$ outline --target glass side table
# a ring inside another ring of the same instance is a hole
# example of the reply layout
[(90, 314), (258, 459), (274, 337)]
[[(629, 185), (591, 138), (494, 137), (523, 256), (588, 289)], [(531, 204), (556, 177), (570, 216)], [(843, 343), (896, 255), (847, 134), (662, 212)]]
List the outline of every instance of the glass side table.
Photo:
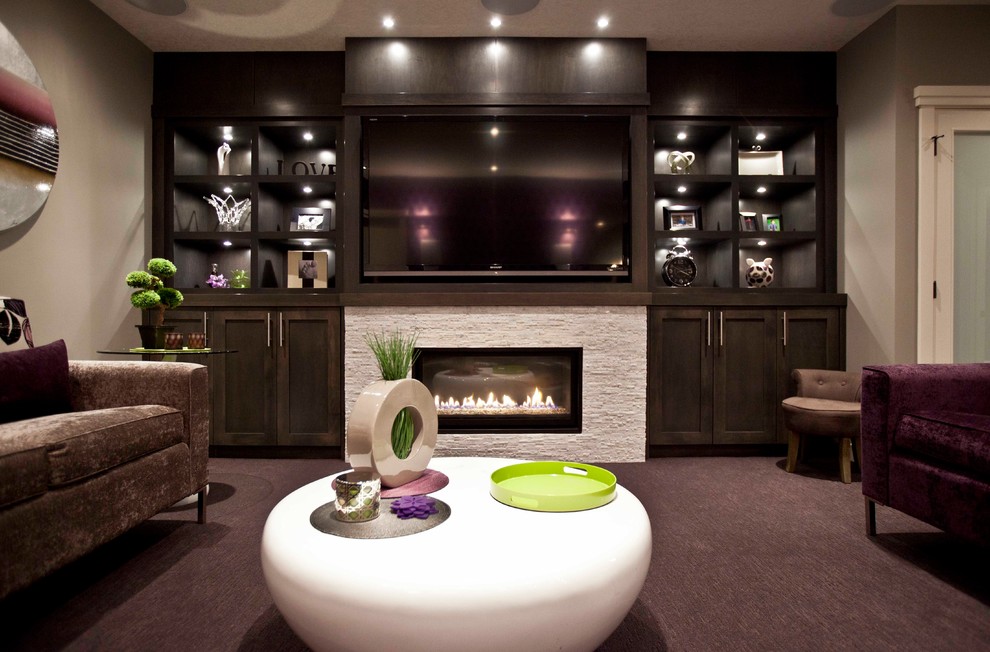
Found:
[(197, 349), (190, 349), (186, 348), (176, 349), (148, 349), (140, 347), (126, 349), (98, 350), (97, 353), (109, 355), (142, 356), (149, 360), (156, 361), (168, 361), (173, 362), (184, 356), (205, 355), (214, 355), (234, 353), (239, 352), (235, 349), (215, 349), (211, 348)]

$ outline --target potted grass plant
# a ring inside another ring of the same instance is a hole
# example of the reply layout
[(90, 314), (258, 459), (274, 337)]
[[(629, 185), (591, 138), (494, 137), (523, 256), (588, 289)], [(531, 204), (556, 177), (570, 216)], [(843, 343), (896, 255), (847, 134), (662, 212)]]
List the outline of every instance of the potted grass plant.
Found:
[(357, 470), (368, 469), (379, 473), (385, 486), (396, 487), (420, 477), (425, 470), (436, 444), (437, 428), (437, 414), (433, 398), (424, 384), (415, 379), (408, 377), (418, 354), (416, 334), (404, 335), (397, 329), (390, 332), (369, 332), (364, 338), (375, 359), (381, 379), (366, 387), (355, 403), (350, 417), (347, 434), (351, 465)]
[(170, 261), (163, 258), (152, 258), (148, 262), (145, 270), (132, 271), (126, 275), (125, 280), (128, 287), (136, 289), (130, 296), (131, 306), (148, 312), (148, 323), (137, 326), (141, 334), (142, 346), (149, 349), (159, 349), (164, 348), (165, 333), (169, 330), (164, 324), (164, 310), (178, 308), (184, 300), (182, 293), (174, 288), (166, 287), (164, 281), (176, 274), (178, 268)]

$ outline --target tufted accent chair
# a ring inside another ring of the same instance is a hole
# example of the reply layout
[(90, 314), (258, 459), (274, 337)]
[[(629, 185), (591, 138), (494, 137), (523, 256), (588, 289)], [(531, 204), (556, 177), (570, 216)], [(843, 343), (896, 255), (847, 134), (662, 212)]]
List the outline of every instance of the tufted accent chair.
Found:
[(844, 483), (851, 483), (851, 461), (852, 445), (856, 446), (856, 462), (861, 463), (860, 434), (860, 401), (861, 375), (857, 372), (809, 369), (794, 369), (791, 377), (796, 381), (797, 395), (785, 399), (782, 403), (785, 426), (788, 432), (788, 452), (785, 470), (792, 474), (796, 467), (803, 437), (812, 436), (834, 437), (840, 439), (840, 477)]

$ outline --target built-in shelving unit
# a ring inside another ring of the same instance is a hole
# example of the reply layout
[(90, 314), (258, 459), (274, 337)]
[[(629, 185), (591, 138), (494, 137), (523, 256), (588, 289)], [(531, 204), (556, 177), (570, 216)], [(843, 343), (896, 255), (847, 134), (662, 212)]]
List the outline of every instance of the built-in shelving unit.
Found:
[(827, 271), (821, 254), (827, 216), (821, 190), (826, 180), (818, 162), (821, 157), (821, 121), (718, 121), (655, 119), (650, 122), (653, 158), (652, 180), (653, 200), (652, 238), (655, 263), (654, 284), (659, 290), (667, 287), (661, 278), (661, 267), (674, 245), (686, 245), (699, 269), (691, 288), (748, 289), (746, 260), (772, 258), (775, 275), (772, 286), (758, 291), (795, 290), (825, 292)]
[[(174, 284), (182, 290), (224, 291), (206, 284), (214, 267), (229, 280), (237, 269), (248, 272), (248, 285), (237, 291), (306, 289), (311, 291), (334, 288), (336, 273), (337, 170), (340, 123), (336, 120), (259, 122), (209, 120), (181, 121), (171, 123), (166, 138), (165, 167), (165, 215), (172, 215), (165, 228), (166, 256), (174, 259), (179, 271)], [(229, 207), (249, 201), (251, 206), (233, 224), (222, 226), (210, 198)], [(221, 162), (224, 142), (230, 149)]]

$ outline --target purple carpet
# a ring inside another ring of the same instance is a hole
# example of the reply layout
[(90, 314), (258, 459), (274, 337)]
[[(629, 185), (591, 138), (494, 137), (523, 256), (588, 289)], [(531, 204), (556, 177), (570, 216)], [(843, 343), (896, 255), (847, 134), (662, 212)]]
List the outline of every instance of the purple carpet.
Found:
[[(786, 474), (778, 457), (654, 459), (645, 463), (605, 464), (645, 505), (652, 522), (654, 542), (652, 563), (646, 586), (625, 621), (600, 649), (608, 652), (662, 650), (990, 650), (990, 566), (986, 551), (888, 509), (879, 508), (877, 539), (865, 537), (860, 484), (842, 485), (833, 468), (801, 465), (797, 474)], [(305, 650), (272, 603), (262, 576), (259, 555), (261, 533), (268, 513), (279, 500), (300, 485), (349, 467), (340, 460), (212, 459), (210, 465), (209, 524), (195, 524), (195, 506), (167, 511), (68, 567), (0, 603), (3, 650)]]

